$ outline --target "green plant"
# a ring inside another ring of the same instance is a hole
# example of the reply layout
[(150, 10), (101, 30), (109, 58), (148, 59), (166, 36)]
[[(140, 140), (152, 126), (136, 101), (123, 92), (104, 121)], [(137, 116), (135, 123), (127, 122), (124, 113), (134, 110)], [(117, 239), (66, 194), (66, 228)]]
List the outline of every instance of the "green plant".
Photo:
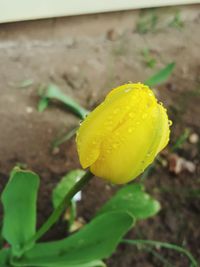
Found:
[(161, 83), (164, 81), (166, 81), (169, 77), (174, 69), (175, 65), (175, 63), (171, 62), (173, 63), (171, 63), (167, 65), (162, 69), (158, 72), (146, 80), (144, 83), (151, 87), (152, 87)]
[(148, 48), (144, 48), (146, 49), (141, 50), (141, 54), (145, 63), (147, 67), (152, 68), (154, 68), (157, 62), (156, 61), (156, 60), (151, 54), (150, 50)]
[(184, 27), (184, 23), (181, 17), (180, 11), (176, 11), (176, 12), (174, 16), (170, 22), (169, 21), (169, 26), (172, 27), (176, 28), (181, 29)]
[[(75, 208), (72, 201), (76, 195), (93, 177), (92, 172), (96, 174), (96, 166), (99, 176), (110, 181), (123, 184), (133, 179), (146, 168), (166, 145), (169, 139), (169, 121), (165, 109), (157, 100), (148, 86), (139, 84), (127, 84), (119, 87), (110, 92), (105, 101), (91, 113), (87, 117), (79, 128), (76, 141), (81, 164), (84, 168), (89, 167), (91, 171), (74, 170), (64, 176), (53, 192), (52, 198), (53, 202), (53, 212), (40, 228), (36, 229), (37, 218), (36, 205), (39, 186), (39, 178), (37, 174), (15, 167), (11, 173), (10, 178), (1, 196), (4, 212), (1, 233), (0, 263), (2, 267), (66, 267), (101, 267), (106, 265), (102, 260), (111, 256), (119, 243), (127, 243), (135, 245), (141, 245), (158, 246), (173, 249), (188, 256), (193, 267), (197, 267), (197, 262), (187, 250), (176, 245), (149, 240), (131, 240), (123, 239), (124, 235), (140, 220), (143, 220), (155, 215), (160, 209), (160, 204), (144, 191), (144, 187), (138, 183), (128, 184), (119, 189), (113, 197), (99, 210), (94, 218), (79, 231), (60, 240), (48, 242), (40, 242), (41, 237), (58, 221), (67, 208), (71, 207), (71, 214), (69, 222), (69, 231), (75, 217)], [(42, 95), (45, 105), (51, 97), (61, 100), (79, 116), (83, 119), (88, 112), (70, 98), (64, 97), (54, 85), (48, 91), (48, 95)], [(114, 143), (110, 142), (113, 132), (121, 126), (125, 126), (119, 134), (129, 141), (126, 149), (122, 146), (121, 151), (126, 153), (115, 158), (115, 154), (111, 155), (107, 148), (115, 149)], [(174, 68), (170, 65), (145, 83), (153, 84), (164, 80)], [(130, 139), (127, 133), (131, 125), (139, 125)], [(122, 165), (123, 157), (131, 157), (131, 165), (126, 166)], [(117, 115), (119, 104), (126, 111), (123, 116)], [(108, 146), (103, 151), (98, 142), (102, 143), (108, 139)], [(161, 260), (166, 262), (157, 252), (147, 249)], [(132, 106), (127, 106), (131, 104), (137, 107), (133, 113), (127, 113)], [(103, 122), (109, 122), (107, 131), (102, 130)], [(140, 138), (144, 132), (148, 134), (147, 138)], [(95, 165), (99, 157), (100, 169)], [(108, 152), (109, 155), (106, 160), (102, 157)], [(115, 118), (111, 120), (109, 116), (115, 114)], [(143, 116), (146, 111), (148, 120)], [(94, 121), (97, 117), (96, 124), (94, 128)], [(132, 149), (137, 147), (137, 153)], [(113, 169), (113, 158), (115, 164)]]
[(122, 187), (99, 211), (93, 219), (78, 232), (58, 241), (42, 243), (38, 241), (52, 225), (56, 223), (60, 216), (70, 203), (73, 197), (92, 177), (91, 173), (81, 171), (76, 171), (69, 173), (65, 180), (65, 190), (62, 190), (63, 182), (63, 178), (53, 195), (54, 202), (54, 211), (40, 229), (36, 230), (36, 211), (37, 195), (39, 187), (39, 176), (32, 172), (22, 170), (17, 167), (12, 170), (9, 180), (2, 194), (2, 200), (4, 212), (2, 231), (2, 247), (0, 253), (0, 259), (1, 267), (19, 266), (50, 267), (95, 267), (106, 266), (101, 260), (110, 256), (114, 251), (117, 245), (121, 242), (123, 237), (135, 224), (139, 220), (145, 219), (156, 214), (160, 208), (160, 204), (146, 193), (140, 184), (132, 184)]
[(141, 34), (145, 34), (149, 32), (155, 32), (157, 25), (158, 21), (158, 17), (156, 13), (154, 11), (147, 14), (143, 14), (140, 16), (138, 21), (136, 27), (137, 32)]

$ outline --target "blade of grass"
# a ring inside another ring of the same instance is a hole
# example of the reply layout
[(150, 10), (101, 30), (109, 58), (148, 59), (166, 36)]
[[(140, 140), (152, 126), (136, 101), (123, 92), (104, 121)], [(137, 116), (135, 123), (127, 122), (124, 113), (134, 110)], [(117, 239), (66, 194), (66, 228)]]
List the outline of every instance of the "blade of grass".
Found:
[(42, 96), (39, 101), (38, 104), (37, 110), (40, 112), (42, 112), (48, 107), (49, 103), (49, 99), (46, 97)]
[(176, 28), (181, 29), (184, 27), (184, 23), (182, 19), (181, 20), (181, 16), (180, 11), (177, 11), (174, 16), (172, 20), (170, 21), (169, 26), (172, 27)]
[(174, 265), (173, 265), (161, 255), (154, 250), (150, 248), (144, 248), (144, 250), (150, 253), (156, 258), (164, 264), (163, 267), (174, 267)]
[(52, 144), (52, 147), (53, 149), (59, 146), (70, 139), (71, 138), (75, 135), (78, 128), (79, 127), (75, 127), (69, 131), (61, 136), (61, 137), (56, 138)]
[(148, 167), (147, 168), (143, 173), (141, 176), (141, 178), (140, 178), (142, 183), (144, 183), (144, 182), (146, 179), (148, 177), (154, 172), (155, 168), (155, 162), (153, 163)]
[(141, 50), (141, 54), (143, 58), (143, 60), (147, 67), (152, 68), (154, 68), (156, 64), (157, 63), (155, 58), (151, 55), (150, 50), (148, 48), (144, 48), (146, 49)]
[(182, 247), (179, 246), (174, 244), (163, 242), (156, 241), (152, 240), (140, 240), (142, 239), (136, 240), (124, 239), (123, 238), (122, 243), (125, 243), (133, 245), (147, 245), (155, 247), (164, 248), (174, 250), (180, 253), (185, 255), (190, 261), (191, 262), (190, 267), (198, 267), (198, 264), (196, 260), (190, 252)]
[(19, 88), (22, 88), (23, 89), (28, 87), (32, 85), (33, 85), (33, 80), (32, 79), (28, 79), (23, 81), (22, 81), (19, 86)]
[[(43, 106), (48, 105), (46, 98), (47, 99), (51, 100), (53, 99), (57, 100), (61, 102), (76, 115), (81, 119), (84, 119), (89, 112), (89, 111), (84, 108), (77, 103), (77, 102), (67, 95), (62, 92), (55, 84), (49, 84), (45, 89), (41, 96), (42, 99), (43, 97), (44, 104), (43, 102), (39, 102), (39, 109), (43, 111)], [(42, 105), (42, 109), (41, 107)]]
[(155, 32), (158, 21), (158, 15), (153, 12), (144, 16), (140, 16), (139, 21), (137, 23), (136, 30), (141, 34), (145, 34), (149, 32)]
[(182, 146), (186, 141), (188, 138), (190, 134), (190, 130), (189, 129), (185, 129), (183, 133), (177, 138), (176, 142), (171, 148), (171, 149), (173, 152), (182, 147)]
[(144, 83), (149, 86), (151, 87), (159, 84), (166, 81), (169, 77), (174, 69), (175, 65), (175, 63), (171, 63), (169, 64), (162, 69), (157, 73), (151, 77), (147, 79)]

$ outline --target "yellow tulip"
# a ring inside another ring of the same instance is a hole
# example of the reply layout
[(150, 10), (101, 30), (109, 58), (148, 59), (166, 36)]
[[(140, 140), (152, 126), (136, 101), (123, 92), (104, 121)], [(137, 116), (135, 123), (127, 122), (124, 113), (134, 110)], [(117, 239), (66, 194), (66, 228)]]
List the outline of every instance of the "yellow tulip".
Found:
[(77, 133), (76, 140), (80, 162), (83, 168), (90, 168), (90, 171), (95, 175), (117, 184), (123, 184), (135, 178), (144, 171), (147, 166), (151, 164), (156, 156), (167, 144), (169, 140), (169, 136), (170, 132), (169, 127), (171, 123), (168, 118), (166, 110), (161, 103), (158, 102), (150, 88), (140, 83), (134, 84), (125, 84), (114, 89), (106, 96), (105, 100), (90, 113), (82, 123)]

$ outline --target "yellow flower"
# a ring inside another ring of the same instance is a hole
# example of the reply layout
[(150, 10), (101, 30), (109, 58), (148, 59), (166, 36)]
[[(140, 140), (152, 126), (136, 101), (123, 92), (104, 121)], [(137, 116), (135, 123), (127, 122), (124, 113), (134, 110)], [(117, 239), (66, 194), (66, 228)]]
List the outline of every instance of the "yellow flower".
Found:
[(90, 113), (82, 123), (77, 133), (76, 141), (80, 162), (83, 168), (90, 168), (90, 171), (95, 175), (117, 184), (125, 183), (135, 178), (144, 171), (147, 166), (151, 164), (156, 156), (167, 144), (169, 140), (169, 136), (170, 132), (169, 127), (171, 123), (168, 118), (166, 111), (162, 104), (158, 102), (150, 88), (140, 83), (134, 84), (125, 84), (114, 89), (106, 96), (105, 100)]

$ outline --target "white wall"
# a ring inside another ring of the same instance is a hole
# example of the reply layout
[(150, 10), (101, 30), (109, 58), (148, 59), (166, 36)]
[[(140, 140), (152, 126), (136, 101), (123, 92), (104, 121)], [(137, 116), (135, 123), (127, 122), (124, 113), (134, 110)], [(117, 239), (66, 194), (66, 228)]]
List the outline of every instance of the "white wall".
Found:
[(200, 3), (200, 0), (0, 0), (0, 22), (7, 22), (33, 19), (64, 16), (94, 13), (124, 10), (140, 8), (172, 5), (185, 4)]

